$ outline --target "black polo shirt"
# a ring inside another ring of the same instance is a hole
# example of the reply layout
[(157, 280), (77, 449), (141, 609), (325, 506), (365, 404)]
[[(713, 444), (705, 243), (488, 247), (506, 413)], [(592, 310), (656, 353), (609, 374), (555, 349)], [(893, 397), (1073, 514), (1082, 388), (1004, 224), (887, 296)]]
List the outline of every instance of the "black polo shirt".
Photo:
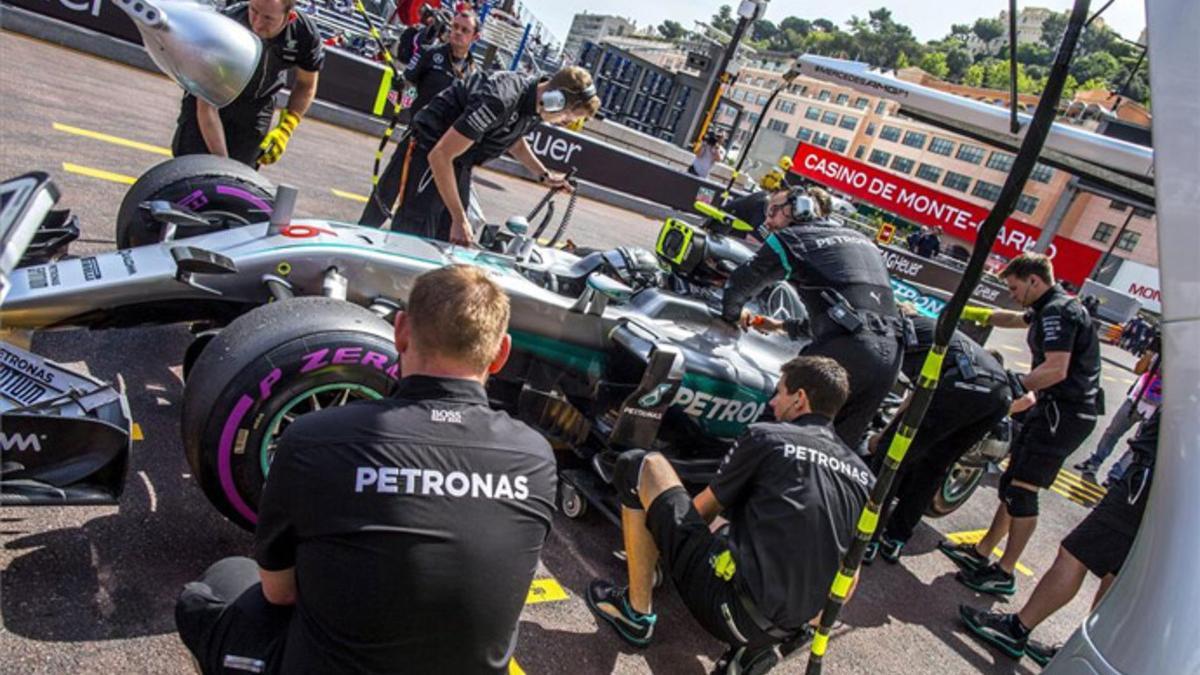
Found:
[(451, 46), (447, 43), (434, 48), (423, 50), (415, 55), (404, 72), (404, 79), (416, 87), (417, 94), (410, 108), (412, 116), (422, 109), (437, 95), (457, 81), (467, 77), (475, 71), (475, 62), (469, 51), (466, 57), (460, 60), (454, 58)]
[(838, 438), (829, 418), (814, 414), (801, 417), (790, 423), (754, 423), (728, 453), (710, 486), (730, 522), (729, 543), (736, 566), (736, 577), (764, 615), (779, 627), (798, 627), (820, 612), (842, 558), (853, 540), (858, 517), (875, 480), (865, 463)]
[[(286, 86), (287, 72), (294, 67), (313, 72), (320, 71), (324, 60), (324, 47), (315, 23), (307, 14), (296, 11), (281, 33), (273, 38), (262, 41), (263, 50), (254, 74), (242, 92), (229, 104), (221, 109), (221, 118), (227, 129), (231, 126), (252, 128), (260, 116), (271, 117), (274, 109), (273, 100), (276, 93)], [(227, 6), (222, 13), (249, 29), (249, 2), (243, 2)], [(181, 105), (179, 123), (195, 123), (196, 113), (195, 97), (185, 93)]]
[[(968, 336), (960, 331), (955, 330), (947, 347), (942, 373), (943, 381), (950, 379), (961, 381), (963, 377), (961, 361), (965, 359), (971, 363), (966, 368), (978, 377), (1003, 381), (1007, 380), (1007, 374), (1002, 364), (989, 352)], [(917, 382), (920, 371), (929, 352), (935, 341), (936, 319), (923, 316), (906, 317), (914, 329), (906, 341), (901, 370), (913, 383)]]
[(1100, 388), (1101, 361), (1098, 335), (1087, 312), (1079, 301), (1065, 292), (1060, 285), (1056, 284), (1032, 305), (1026, 317), (1030, 325), (1027, 335), (1027, 343), (1032, 355), (1032, 364), (1034, 368), (1043, 363), (1047, 352), (1070, 352), (1068, 372), (1064, 380), (1038, 393), (1039, 398), (1069, 403), (1095, 404)]
[(475, 143), (460, 158), (460, 162), (468, 166), (476, 166), (500, 156), (512, 145), (527, 134), (542, 121), (537, 109), (536, 87), (540, 81), (537, 76), (505, 71), (481, 71), (455, 83), (435, 96), (414, 118), (412, 125), (420, 147), (428, 152), (451, 127)]
[(516, 643), (517, 623), (551, 522), (556, 488), (555, 460), (547, 442), (529, 427), (490, 407), (483, 387), (472, 381), (413, 376), (402, 379), (390, 398), (316, 412), (297, 419), (282, 435), (261, 500), (256, 540), (256, 560), (266, 570), (295, 569), (299, 598), (283, 652), (281, 672), (375, 672), (504, 673)]

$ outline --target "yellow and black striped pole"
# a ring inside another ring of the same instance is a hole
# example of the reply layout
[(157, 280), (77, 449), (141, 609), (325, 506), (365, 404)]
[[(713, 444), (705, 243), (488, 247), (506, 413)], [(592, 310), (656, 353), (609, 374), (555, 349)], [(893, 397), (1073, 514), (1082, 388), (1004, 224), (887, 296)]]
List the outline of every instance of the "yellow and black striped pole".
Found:
[[(403, 82), (403, 76), (376, 26), (361, 0), (355, 0), (355, 9), (363, 18), (367, 25), (370, 37), (374, 40), (388, 70), (380, 84), (380, 97), (385, 101), (393, 82)], [(379, 194), (380, 169), (383, 157), (393, 134), (398, 125), (402, 108), (399, 94), (393, 104), (392, 116), (382, 136), (374, 157), (371, 181), (371, 197), (385, 213), (391, 213), (393, 206), (384, 203)], [(380, 99), (377, 99), (377, 112), (381, 111)]]
[(847, 598), (867, 545), (873, 537), (896, 475), (917, 432), (937, 386), (948, 344), (971, 293), (979, 282), (987, 258), (1001, 227), (1012, 212), (1037, 160), (1051, 127), (1067, 75), (1071, 58), (1087, 17), (1089, 0), (1075, 0), (1066, 30), (1047, 78), (1047, 82), (1011, 170), (994, 207), (981, 226), (973, 252), (957, 288), (938, 319), (933, 346), (927, 356), (918, 379), (918, 387), (888, 448), (885, 460), (869, 500), (859, 518), (856, 535), (834, 580), (813, 639), (806, 675), (819, 675), (828, 648), (831, 629)]

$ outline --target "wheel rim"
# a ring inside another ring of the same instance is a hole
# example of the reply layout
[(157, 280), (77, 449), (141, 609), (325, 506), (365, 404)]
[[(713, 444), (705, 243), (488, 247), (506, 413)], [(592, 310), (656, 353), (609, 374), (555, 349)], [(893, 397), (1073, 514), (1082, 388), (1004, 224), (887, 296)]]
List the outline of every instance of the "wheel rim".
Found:
[(260, 461), (263, 478), (267, 476), (279, 437), (290, 423), (302, 414), (332, 407), (340, 407), (357, 400), (379, 400), (384, 395), (367, 386), (355, 383), (331, 383), (308, 389), (288, 401), (272, 418), (260, 445)]
[(950, 476), (943, 482), (942, 491), (942, 500), (948, 504), (954, 504), (965, 497), (974, 487), (982, 476), (982, 469), (956, 466), (951, 471)]

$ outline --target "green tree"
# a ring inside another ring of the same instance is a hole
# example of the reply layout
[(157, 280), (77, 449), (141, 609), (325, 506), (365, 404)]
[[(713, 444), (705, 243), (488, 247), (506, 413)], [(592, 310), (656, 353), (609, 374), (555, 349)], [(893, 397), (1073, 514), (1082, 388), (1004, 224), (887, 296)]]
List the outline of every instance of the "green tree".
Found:
[(1117, 76), (1121, 69), (1121, 64), (1115, 57), (1106, 52), (1101, 52), (1090, 53), (1082, 57), (1074, 59), (1070, 69), (1071, 74), (1075, 76), (1078, 81), (1085, 82), (1089, 80), (1096, 79), (1111, 81)]
[(1054, 52), (1042, 45), (1037, 43), (1019, 43), (1017, 47), (1017, 62), (1029, 65), (1048, 66), (1053, 60)]
[(1041, 44), (1052, 51), (1057, 49), (1066, 30), (1068, 15), (1065, 13), (1053, 13), (1043, 22), (1041, 30)]
[(832, 33), (838, 30), (835, 24), (827, 19), (821, 18), (813, 21), (811, 26), (827, 33)]
[(920, 68), (931, 75), (940, 79), (944, 79), (948, 76), (950, 69), (949, 70), (947, 55), (942, 52), (931, 51), (924, 56), (919, 64)]
[(1005, 33), (1005, 28), (999, 19), (989, 18), (978, 18), (972, 26), (972, 31), (980, 40), (986, 44)]
[(1106, 91), (1110, 89), (1108, 81), (1101, 78), (1091, 78), (1078, 85), (1077, 90), (1079, 92), (1095, 90), (1104, 90)]
[(1073, 100), (1078, 89), (1078, 83), (1072, 75), (1068, 74), (1064, 82), (1062, 97), (1062, 100), (1068, 101)]
[(670, 20), (665, 20), (656, 28), (660, 35), (670, 40), (675, 40), (684, 37), (688, 31), (678, 22)]
[(970, 24), (952, 24), (950, 28), (950, 37), (956, 37), (963, 40), (967, 39), (973, 32)]
[(909, 27), (895, 22), (890, 11), (886, 8), (880, 8), (869, 12), (866, 19), (854, 16), (847, 22), (855, 43), (858, 59), (882, 68), (896, 68), (903, 67), (898, 64), (902, 53), (907, 64), (909, 55), (919, 58), (923, 53), (923, 48), (913, 35)]
[(960, 48), (955, 48), (946, 53), (946, 64), (948, 68), (948, 74), (949, 78), (955, 81), (962, 81), (973, 61), (971, 55), (966, 49)]
[(717, 13), (712, 16), (711, 25), (717, 29), (730, 34), (734, 31), (737, 21), (733, 16), (731, 5), (721, 5)]
[(905, 52), (901, 51), (897, 57), (895, 63), (895, 69), (899, 70), (900, 69), (907, 68), (911, 65), (907, 56)]
[(789, 16), (780, 22), (779, 27), (781, 31), (793, 31), (800, 36), (806, 35), (812, 30), (813, 24), (807, 20), (793, 16)]
[(754, 22), (751, 28), (750, 35), (750, 39), (756, 41), (770, 41), (778, 35), (779, 31), (772, 21), (761, 19)]
[(982, 63), (975, 63), (968, 67), (963, 77), (963, 84), (973, 87), (982, 87), (984, 82), (985, 68)]

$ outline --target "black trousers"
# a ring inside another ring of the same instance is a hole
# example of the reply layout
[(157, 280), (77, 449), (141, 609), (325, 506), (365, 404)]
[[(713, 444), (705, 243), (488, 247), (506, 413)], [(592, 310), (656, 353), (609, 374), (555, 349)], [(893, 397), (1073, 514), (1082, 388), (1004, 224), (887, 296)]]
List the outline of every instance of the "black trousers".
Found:
[(203, 673), (269, 673), (278, 672), (286, 636), (293, 608), (270, 604), (263, 596), (256, 563), (247, 557), (230, 557), (217, 562), (207, 569), (198, 581), (187, 584), (178, 598), (175, 611), (177, 627), (182, 641), (199, 663)]
[[(443, 202), (435, 184), (428, 161), (428, 150), (421, 147), (410, 134), (400, 140), (360, 216), (359, 225), (381, 228), (395, 209), (396, 215), (390, 230), (448, 242), (451, 220), (450, 213)], [(457, 185), (463, 208), (467, 208), (471, 182), (472, 166), (459, 161), (454, 166)]]
[[(224, 110), (221, 116), (226, 138), (226, 147), (230, 158), (252, 167), (256, 167), (260, 144), (270, 128), (273, 110), (267, 108), (266, 112), (249, 110), (232, 119), (226, 119), (227, 114)], [(204, 140), (194, 114), (181, 114), (172, 141), (172, 151), (175, 157), (197, 154), (211, 154)]]
[[(1011, 393), (1007, 382), (978, 378), (974, 381), (965, 383), (948, 377), (940, 382), (893, 485), (893, 493), (898, 502), (884, 518), (885, 527), (880, 530), (889, 539), (908, 541), (940, 488), (950, 468), (1006, 416), (1011, 405)], [(902, 414), (895, 418), (879, 442), (871, 467), (878, 473), (901, 418)]]
[(842, 440), (853, 450), (858, 451), (871, 421), (894, 384), (899, 373), (902, 359), (900, 337), (890, 332), (877, 332), (865, 330), (855, 334), (837, 334), (816, 339), (801, 351), (802, 355), (826, 356), (838, 362), (848, 373), (850, 388), (849, 398), (834, 420), (835, 429)]

